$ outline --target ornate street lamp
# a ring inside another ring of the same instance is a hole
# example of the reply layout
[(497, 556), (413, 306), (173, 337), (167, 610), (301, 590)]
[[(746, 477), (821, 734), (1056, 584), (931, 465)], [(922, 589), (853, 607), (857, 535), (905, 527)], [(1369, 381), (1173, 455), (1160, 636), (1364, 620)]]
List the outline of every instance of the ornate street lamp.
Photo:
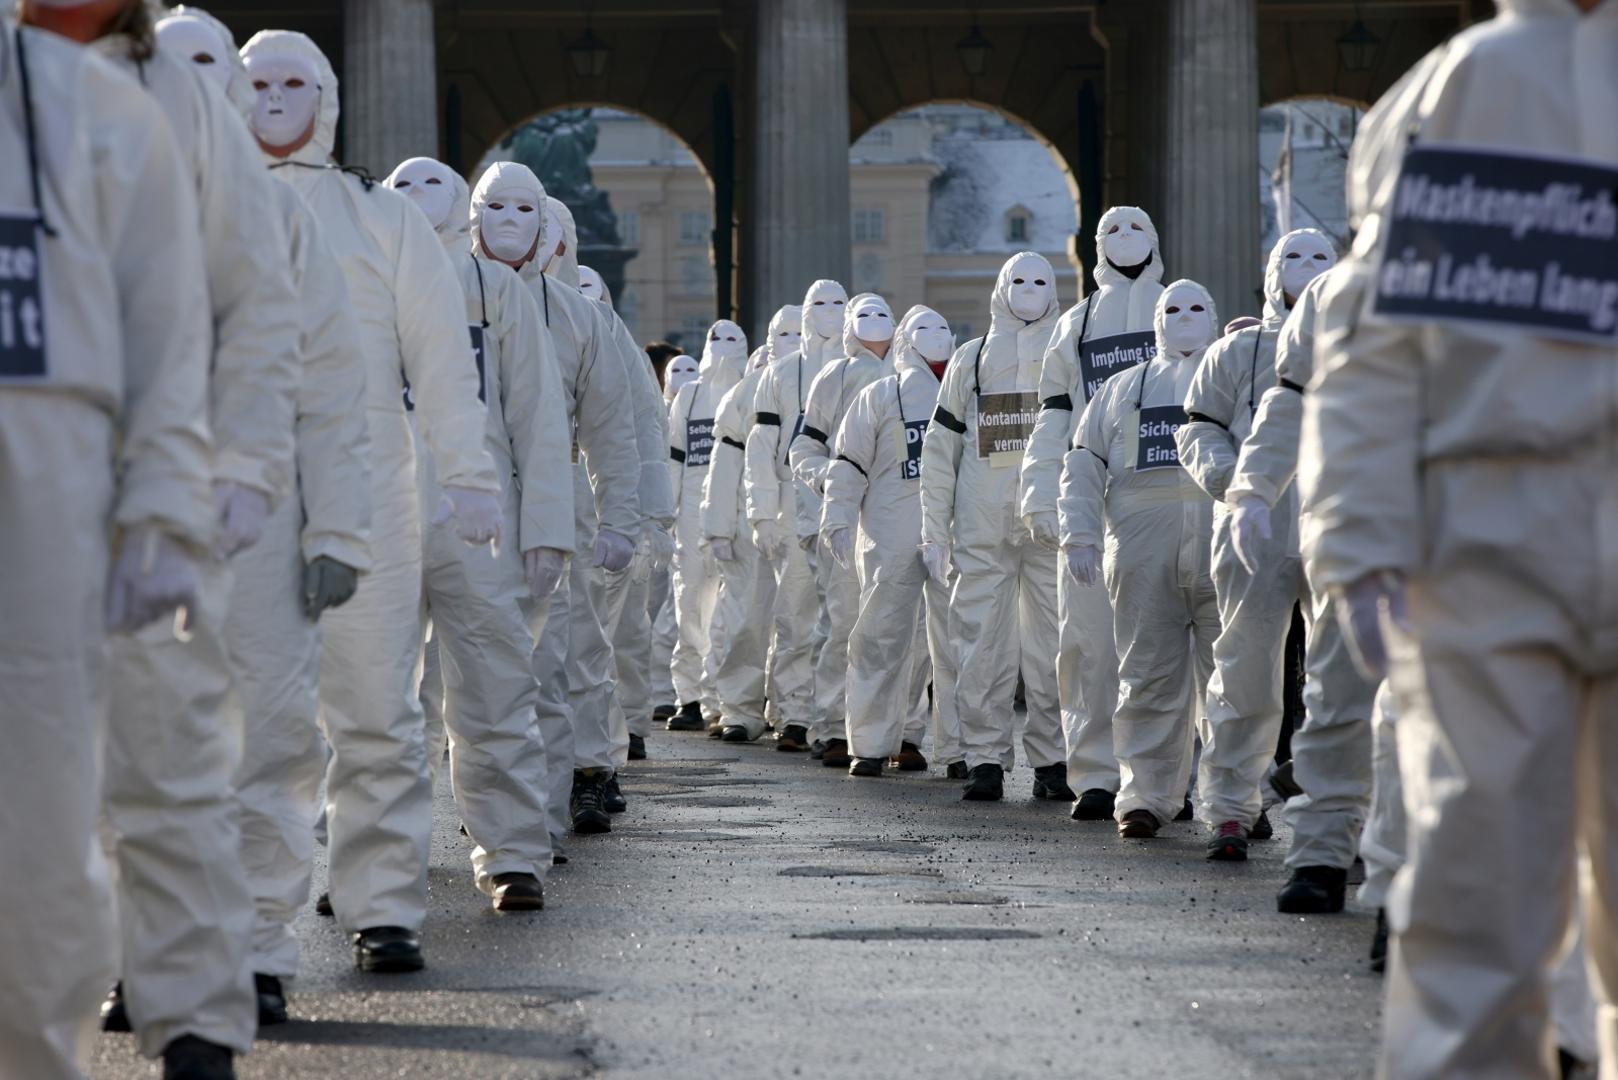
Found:
[(588, 20), (585, 30), (581, 36), (566, 46), (565, 50), (573, 69), (577, 76), (588, 79), (599, 78), (605, 74), (612, 49), (595, 34)]
[(1380, 37), (1370, 30), (1360, 17), (1359, 6), (1356, 2), (1355, 20), (1349, 29), (1336, 39), (1340, 68), (1349, 73), (1362, 73), (1371, 70), (1375, 63), (1377, 50), (1381, 43)]
[(990, 55), (993, 45), (982, 33), (975, 22), (968, 35), (955, 45), (966, 74), (973, 78), (981, 77), (986, 74)]

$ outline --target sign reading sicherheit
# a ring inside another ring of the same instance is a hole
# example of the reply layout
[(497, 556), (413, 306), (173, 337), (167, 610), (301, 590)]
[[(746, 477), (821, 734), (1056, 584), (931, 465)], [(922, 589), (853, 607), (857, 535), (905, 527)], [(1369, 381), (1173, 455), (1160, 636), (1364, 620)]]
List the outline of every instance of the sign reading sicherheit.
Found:
[(1374, 310), (1382, 316), (1426, 321), (1468, 320), (1549, 336), (1618, 343), (1618, 168), (1593, 162), (1417, 144), (1407, 152), (1390, 208), (1384, 252), (1377, 274)]

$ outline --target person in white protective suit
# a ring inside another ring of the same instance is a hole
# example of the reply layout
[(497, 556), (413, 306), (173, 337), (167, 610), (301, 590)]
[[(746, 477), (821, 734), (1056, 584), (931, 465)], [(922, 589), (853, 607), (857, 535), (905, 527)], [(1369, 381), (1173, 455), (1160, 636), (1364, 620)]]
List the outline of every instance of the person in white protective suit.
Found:
[[(242, 742), (234, 780), (243, 865), (253, 910), (250, 970), (253, 974), (259, 1028), (286, 1021), (288, 1012), (281, 979), (297, 974), (298, 945), (291, 923), (309, 898), (312, 834), (327, 751), (316, 721), (320, 643), (318, 614), (353, 595), (359, 574), (370, 567), (369, 541), (370, 491), (368, 433), (364, 412), (366, 372), (355, 359), (357, 332), (342, 273), (308, 205), (287, 183), (271, 176), (272, 214), (285, 226), (298, 311), (300, 372), (296, 400), (295, 489), (269, 514), (263, 535), (251, 552), (230, 561), (231, 588), (223, 628), (234, 692), (223, 702), (223, 729)], [(158, 44), (222, 89), (244, 123), (257, 100), (229, 30), (209, 13), (195, 7), (175, 7), (157, 26)], [(296, 747), (301, 769), (283, 767), (288, 746)], [(264, 169), (255, 152), (253, 169)]]
[[(574, 711), (584, 699), (585, 687), (570, 693), (570, 647), (588, 648), (592, 670), (604, 681), (609, 677), (610, 647), (586, 590), (591, 571), (600, 566), (619, 572), (630, 565), (639, 528), (639, 453), (624, 429), (622, 403), (629, 399), (629, 382), (601, 306), (543, 271), (564, 244), (545, 214), (537, 232), (511, 220), (510, 207), (549, 207), (543, 186), (528, 167), (511, 161), (492, 163), (474, 187), (472, 202), (472, 249), (513, 267), (529, 288), (552, 339), (561, 376), (569, 429), (578, 448), (573, 469), (575, 549), (579, 554), (565, 569), (565, 583), (555, 589), (534, 656), (534, 672), (539, 681), (538, 717), (547, 759), (548, 826), (556, 859), (561, 860), (560, 844), (570, 822), (581, 831), (605, 831), (611, 825), (601, 803), (607, 778), (599, 773), (583, 786), (584, 814), (572, 814), (575, 790)], [(606, 693), (599, 683), (591, 683), (592, 701), (601, 702)], [(482, 229), (488, 214), (490, 231)]]
[[(1097, 288), (1059, 318), (1043, 363), (1039, 392), (1040, 412), (1023, 457), (1021, 517), (1036, 542), (1053, 550), (1058, 543), (1057, 504), (1061, 466), (1084, 408), (1109, 376), (1155, 354), (1153, 316), (1162, 288), (1163, 267), (1157, 231), (1145, 210), (1123, 205), (1106, 210), (1096, 226), (1096, 260), (1092, 275)], [(1105, 590), (1078, 587), (1070, 575), (1059, 573), (1057, 593), (1059, 636), (1056, 658), (1057, 688), (1067, 749), (1065, 782), (1080, 793), (1070, 812), (1076, 820), (1111, 820), (1119, 779), (1111, 725), (1117, 699), (1117, 665), (1110, 600)]]
[[(1291, 738), (1291, 778), (1304, 792), (1289, 799), (1284, 812), (1294, 831), (1286, 862), (1291, 875), (1278, 896), (1278, 909), (1289, 914), (1329, 913), (1342, 910), (1348, 873), (1357, 854), (1361, 826), (1373, 810), (1373, 703), (1378, 686), (1357, 670), (1327, 592), (1313, 587), (1304, 574), (1310, 615), (1305, 663), (1304, 719)], [(1335, 277), (1348, 273), (1349, 267), (1329, 270), (1303, 289), (1280, 331), (1276, 347), (1276, 383), (1264, 392), (1223, 497), (1228, 509), (1228, 544), (1250, 576), (1274, 572), (1272, 561), (1286, 567), (1295, 550), (1298, 508), (1292, 480), (1296, 471), (1304, 389), (1313, 373), (1319, 298)]]
[[(108, 633), (128, 633), (195, 603), (200, 562), (218, 534), (208, 425), (210, 330), (195, 184), (160, 105), (105, 59), (54, 34), (16, 26), (9, 12), (0, 14), (0, 243), (12, 270), (0, 290), (0, 560), (0, 723), (8, 742), (0, 760), (0, 972), (0, 1068), (8, 1076), (62, 1080), (86, 1075), (97, 1005), (116, 973), (112, 897), (97, 831), (100, 765), (108, 684), (102, 649)], [(191, 1063), (201, 1054), (230, 1076), (229, 1051), (183, 1035), (167, 1048), (170, 1062)]]
[[(809, 386), (797, 435), (788, 450), (791, 474), (818, 502), (823, 499), (826, 475), (831, 459), (831, 445), (839, 425), (858, 392), (872, 382), (893, 372), (890, 356), (896, 320), (887, 302), (877, 294), (861, 293), (845, 304), (840, 356), (827, 362)], [(814, 669), (815, 714), (828, 724), (827, 745), (821, 762), (826, 765), (849, 764), (845, 702), (849, 657), (849, 637), (859, 611), (860, 584), (850, 565), (838, 565), (817, 542), (820, 538), (818, 530), (810, 540), (819, 570), (823, 634)], [(919, 750), (906, 751), (905, 768), (925, 768)]]
[[(629, 395), (633, 440), (639, 463), (639, 526), (632, 540), (631, 559), (621, 568), (576, 566), (571, 583), (576, 596), (587, 597), (589, 606), (572, 605), (568, 652), (568, 684), (574, 736), (574, 782), (567, 808), (575, 831), (587, 831), (605, 823), (604, 815), (627, 809), (615, 771), (627, 756), (628, 730), (618, 696), (616, 642), (622, 614), (632, 594), (644, 604), (643, 586), (654, 565), (666, 565), (672, 554), (672, 520), (666, 462), (666, 412), (650, 362), (611, 307), (603, 285), (599, 297), (590, 300), (601, 320), (603, 349), (617, 355)], [(546, 196), (547, 242), (552, 243), (544, 275), (576, 289), (582, 284), (577, 259), (577, 233), (572, 213), (558, 199)], [(643, 658), (649, 648), (649, 634), (632, 625), (630, 632), (631, 652)], [(635, 706), (650, 711), (643, 676), (634, 689), (642, 698)]]
[[(503, 481), (502, 543), (492, 550), (468, 548), (445, 524), (428, 525), (423, 540), (424, 593), (443, 670), (443, 718), (448, 731), (452, 790), (473, 851), (474, 882), (500, 912), (542, 909), (543, 883), (552, 861), (546, 822), (546, 751), (534, 713), (538, 692), (531, 659), (551, 595), (572, 552), (570, 442), (555, 350), (531, 295), (512, 269), (470, 249), (470, 198), (464, 179), (439, 161), (417, 157), (399, 163), (385, 183), (411, 199), (435, 229), (457, 271), (464, 299), (471, 352), (487, 414), (486, 446)], [(417, 444), (423, 509), (436, 505), (439, 496), (427, 447)], [(536, 237), (542, 214), (536, 205), (527, 216), (514, 205), (510, 210)]]
[(1120, 837), (1149, 838), (1182, 811), (1191, 768), (1193, 744), (1220, 624), (1209, 562), (1212, 502), (1180, 462), (1173, 434), (1186, 421), (1182, 403), (1197, 368), (1219, 329), (1212, 296), (1197, 282), (1182, 279), (1167, 287), (1159, 298), (1154, 320), (1158, 351), (1155, 359), (1113, 375), (1087, 406), (1063, 467), (1059, 506), (1066, 569), (1083, 588), (1100, 585), (1105, 551), (1106, 584), (1112, 599), (1120, 688), (1113, 729), (1122, 780), (1114, 811)]
[[(858, 613), (847, 644), (847, 735), (853, 776), (881, 777), (885, 761), (904, 771), (926, 769), (921, 750), (929, 716), (927, 688), (930, 679), (939, 722), (934, 741), (935, 755), (958, 753), (958, 730), (949, 731), (945, 711), (954, 695), (949, 650), (936, 671), (929, 661), (929, 640), (939, 640), (948, 648), (946, 586), (930, 578), (919, 554), (921, 527), (920, 479), (923, 438), (936, 406), (940, 382), (931, 365), (947, 362), (954, 343), (947, 321), (933, 310), (919, 306), (908, 312), (892, 337), (894, 375), (876, 380), (855, 395), (835, 434), (835, 456), (825, 468), (823, 530), (826, 548), (844, 574), (857, 569), (860, 594)], [(851, 308), (855, 321), (868, 303), (858, 297)]]
[(1227, 493), (1242, 442), (1252, 430), (1260, 397), (1276, 385), (1277, 342), (1288, 314), (1310, 281), (1336, 263), (1332, 240), (1317, 229), (1299, 229), (1282, 236), (1272, 250), (1264, 276), (1265, 315), (1260, 325), (1225, 335), (1206, 351), (1184, 402), (1188, 419), (1175, 435), (1181, 463), (1214, 502), (1211, 564), (1222, 627), (1214, 645), (1214, 670), (1207, 687), (1206, 734), (1199, 768), (1206, 781), (1198, 790), (1204, 820), (1211, 826), (1207, 858), (1228, 861), (1246, 860), (1249, 837), (1262, 841), (1273, 835), (1259, 788), (1275, 754), (1283, 717), (1283, 650), (1294, 606), (1308, 600), (1294, 529), (1297, 515), (1290, 501), (1281, 514), (1286, 529), (1266, 543), (1255, 572), (1248, 570), (1234, 549)]
[[(478, 400), (476, 368), (467, 362), (467, 339), (458, 276), (429, 224), (404, 196), (331, 162), (340, 99), (336, 78), (324, 54), (305, 35), (287, 31), (262, 31), (241, 50), (258, 96), (251, 122), (267, 162), (308, 201), (343, 271), (359, 332), (358, 349), (366, 368), (366, 415), (371, 452), (371, 570), (354, 599), (323, 617), (319, 713), (332, 755), (325, 774), (331, 905), (341, 926), (352, 935), (356, 965), (369, 972), (417, 971), (424, 963), (417, 934), (425, 913), (427, 856), (431, 829), (431, 793), (420, 704), (422, 537), (412, 426), (405, 413), (404, 380), (412, 387), (416, 421), (431, 455), (444, 498), (434, 518), (455, 521), (460, 539), (478, 546), (496, 539), (501, 526), (500, 479), (484, 446), (485, 410)], [(301, 746), (264, 746), (265, 753), (288, 753), (281, 765), (290, 776), (309, 766), (294, 754)]]
[[(667, 368), (663, 394), (665, 401), (671, 404), (679, 390), (685, 385), (699, 377), (701, 373), (700, 361), (688, 355), (681, 354), (672, 358)], [(745, 348), (742, 353), (744, 362), (746, 354)]]
[(1065, 781), (1065, 749), (1055, 683), (1057, 554), (1037, 545), (1021, 522), (1017, 469), (1037, 415), (1041, 366), (1060, 311), (1051, 264), (1035, 252), (1020, 252), (1003, 264), (990, 300), (990, 332), (957, 348), (943, 377), (935, 414), (924, 439), (921, 483), (923, 560), (935, 582), (944, 583), (955, 570), (949, 634), (958, 649), (956, 703), (969, 779), (962, 796), (970, 800), (997, 800), (1003, 797), (1003, 774), (1015, 764), (1013, 698), (1019, 669), (1024, 681), (1027, 713), (1023, 744), (1025, 761), (1035, 769), (1034, 798), (1072, 798)]
[[(718, 585), (710, 630), (707, 665), (718, 700), (721, 722), (715, 725), (715, 736), (727, 724), (743, 723), (754, 740), (773, 722), (779, 732), (786, 726), (773, 695), (784, 660), (798, 661), (778, 650), (780, 619), (775, 606), (776, 576), (754, 541), (746, 519), (744, 491), (744, 442), (752, 427), (758, 388), (773, 361), (793, 355), (801, 346), (802, 309), (795, 304), (779, 308), (768, 325), (766, 343), (749, 356), (747, 373), (719, 401), (715, 411), (713, 454), (704, 483), (700, 522), (717, 571)], [(669, 730), (699, 730), (703, 722), (699, 707), (685, 707), (668, 721)]]
[[(1409, 859), (1388, 900), (1391, 942), (1380, 1076), (1555, 1076), (1549, 1002), (1549, 973), (1568, 941), (1574, 891), (1581, 891), (1599, 1015), (1603, 1075), (1618, 1071), (1618, 788), (1618, 732), (1610, 718), (1618, 656), (1613, 522), (1618, 516), (1618, 390), (1613, 297), (1610, 202), (1590, 202), (1591, 175), (1571, 168), (1617, 169), (1618, 5), (1609, 0), (1499, 0), (1504, 17), (1467, 28), (1430, 56), (1389, 107), (1359, 134), (1369, 148), (1349, 178), (1370, 207), (1347, 266), (1321, 297), (1315, 374), (1305, 393), (1299, 469), (1304, 551), (1315, 586), (1331, 591), (1358, 655), (1372, 673), (1390, 663), (1408, 824)], [(1394, 200), (1460, 151), (1482, 197), (1573, 183), (1575, 216), (1603, 237), (1523, 216), (1525, 236), (1458, 223), (1500, 265), (1496, 238), (1539, 268), (1535, 245), (1559, 266), (1541, 281), (1539, 314), (1564, 316), (1589, 333), (1580, 339), (1547, 336), (1512, 309), (1487, 311), (1485, 324), (1450, 321), (1440, 312), (1397, 321), (1373, 306), (1393, 214), (1419, 212)], [(1591, 857), (1592, 880), (1581, 889), (1575, 869), (1581, 841)]]
[[(636, 445), (642, 460), (640, 493), (643, 523), (635, 558), (626, 572), (606, 574), (603, 620), (611, 642), (615, 685), (607, 704), (606, 767), (612, 770), (605, 784), (603, 804), (612, 813), (628, 808), (619, 786), (618, 773), (628, 761), (633, 736), (644, 741), (654, 707), (651, 690), (652, 628), (647, 599), (653, 575), (668, 570), (674, 553), (674, 511), (666, 458), (668, 414), (652, 364), (612, 306), (612, 296), (600, 274), (590, 267), (577, 266), (580, 293), (599, 302), (613, 328), (613, 334), (631, 384), (635, 406)], [(570, 248), (573, 235), (571, 216), (558, 202), (559, 214), (565, 214)], [(596, 757), (585, 760), (586, 768), (595, 767)]]
[(164, 111), (195, 185), (208, 281), (206, 302), (214, 331), (209, 423), (214, 435), (215, 500), (221, 516), (184, 641), (163, 625), (109, 642), (110, 686), (103, 800), (117, 873), (124, 978), (108, 1000), (105, 1028), (137, 1031), (141, 1052), (151, 1058), (186, 1034), (241, 1054), (250, 1048), (255, 1028), (255, 997), (247, 959), (252, 930), (251, 900), (242, 863), (233, 788), (240, 736), (223, 723), (222, 709), (232, 683), (223, 630), (230, 593), (230, 557), (256, 543), (270, 514), (291, 492), (298, 322), (285, 233), (253, 141), (225, 97), (203, 82), (192, 63), (156, 48), (150, 16), (135, 0), (85, 9), (71, 26), (31, 9), (23, 19), (86, 43), (140, 81)]
[[(753, 426), (746, 438), (744, 481), (746, 512), (754, 543), (775, 575), (775, 649), (770, 696), (781, 718), (776, 749), (796, 753), (812, 746), (814, 756), (830, 755), (829, 765), (848, 765), (842, 719), (819, 712), (815, 692), (815, 665), (825, 641), (827, 613), (823, 602), (832, 577), (830, 559), (821, 560), (813, 542), (819, 531), (820, 508), (818, 495), (791, 474), (789, 450), (801, 428), (810, 385), (825, 366), (841, 356), (847, 293), (838, 282), (822, 279), (809, 286), (803, 304), (802, 340), (796, 354), (773, 357), (755, 393)], [(846, 586), (834, 590), (833, 603), (852, 602)]]
[[(718, 402), (744, 377), (748, 354), (746, 337), (739, 325), (730, 320), (717, 320), (709, 329), (697, 379), (686, 382), (674, 396), (669, 412), (668, 454), (676, 515), (672, 590), (677, 635), (671, 655), (671, 672), (677, 701), (695, 702), (716, 715), (721, 712), (711, 659), (712, 620), (718, 593), (718, 576), (702, 530), (701, 510), (703, 491), (716, 441), (715, 426)], [(671, 360), (668, 380), (671, 384), (678, 378), (684, 356)]]

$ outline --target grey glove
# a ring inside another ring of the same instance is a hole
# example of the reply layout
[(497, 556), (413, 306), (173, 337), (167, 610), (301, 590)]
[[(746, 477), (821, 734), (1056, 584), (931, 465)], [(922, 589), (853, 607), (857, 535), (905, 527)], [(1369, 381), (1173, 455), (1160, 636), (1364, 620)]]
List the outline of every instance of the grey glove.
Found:
[(311, 620), (317, 620), (324, 610), (339, 606), (352, 597), (357, 587), (358, 571), (327, 556), (319, 556), (304, 566), (301, 601), (304, 615)]

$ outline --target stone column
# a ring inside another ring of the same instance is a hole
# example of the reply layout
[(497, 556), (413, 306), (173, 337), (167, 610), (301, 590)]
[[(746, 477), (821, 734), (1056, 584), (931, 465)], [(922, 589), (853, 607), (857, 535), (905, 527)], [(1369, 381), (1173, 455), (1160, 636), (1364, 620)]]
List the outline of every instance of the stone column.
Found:
[(436, 81), (436, 53), (433, 26), (433, 0), (344, 0), (344, 67), (341, 78), (342, 98), (343, 163), (366, 167), (380, 179), (408, 156), (439, 156)]
[(1164, 215), (1157, 223), (1164, 242), (1166, 280), (1190, 277), (1211, 289), (1223, 321), (1242, 314), (1259, 314), (1262, 305), (1255, 294), (1263, 279), (1259, 248), (1257, 0), (1174, 0), (1169, 9), (1164, 87), (1168, 119), (1160, 162), (1164, 175)]
[(759, 0), (755, 13), (754, 92), (748, 130), (748, 215), (743, 227), (751, 231), (746, 246), (752, 340), (762, 341), (767, 321), (780, 304), (799, 302), (809, 284), (819, 278), (833, 278), (846, 283), (850, 273), (850, 225), (849, 122), (846, 0)]

